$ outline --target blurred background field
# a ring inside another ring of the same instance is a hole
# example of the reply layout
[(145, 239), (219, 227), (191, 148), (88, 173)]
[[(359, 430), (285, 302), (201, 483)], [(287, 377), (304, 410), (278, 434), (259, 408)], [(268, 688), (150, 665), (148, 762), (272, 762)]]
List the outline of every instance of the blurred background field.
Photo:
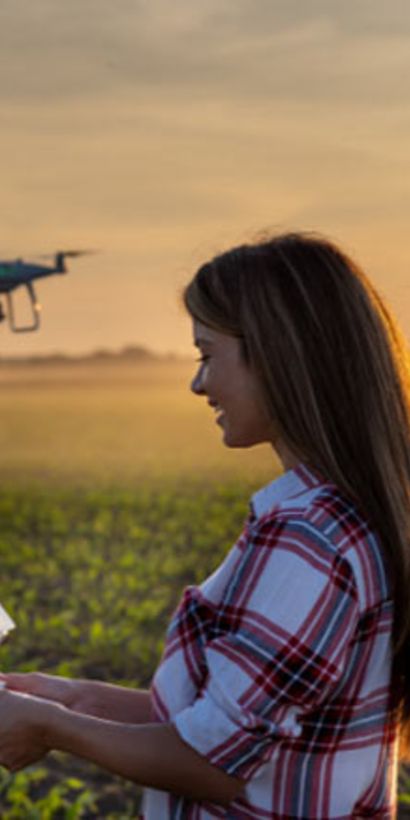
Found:
[[(269, 447), (257, 447), (247, 452), (227, 450), (221, 444), (221, 432), (207, 403), (189, 394), (188, 386), (196, 365), (171, 359), (131, 362), (121, 359), (35, 364), (0, 363), (0, 450), (2, 467), (0, 481), (0, 599), (18, 624), (15, 632), (0, 651), (2, 669), (41, 670), (62, 674), (95, 677), (136, 687), (147, 687), (161, 653), (166, 625), (185, 585), (201, 581), (217, 564), (240, 532), (251, 491), (277, 475), (280, 468)], [(0, 816), (6, 820), (100, 818), (130, 820), (139, 816), (140, 788), (99, 771), (85, 762), (55, 754), (42, 763), (12, 777), (3, 772), (0, 778)], [(404, 784), (401, 816), (405, 817), (406, 788)]]
[(144, 357), (137, 362), (119, 356), (107, 360), (103, 358), (71, 360), (58, 364), (51, 359), (35, 363), (0, 363), (0, 448), (3, 479), (24, 482), (79, 484), (125, 484), (150, 477), (160, 478), (190, 475), (234, 477), (238, 475), (269, 475), (272, 468), (271, 448), (263, 446), (247, 451), (229, 451), (221, 446), (221, 433), (214, 423), (212, 411), (205, 400), (190, 393), (189, 385), (195, 370), (195, 362), (168, 358)]

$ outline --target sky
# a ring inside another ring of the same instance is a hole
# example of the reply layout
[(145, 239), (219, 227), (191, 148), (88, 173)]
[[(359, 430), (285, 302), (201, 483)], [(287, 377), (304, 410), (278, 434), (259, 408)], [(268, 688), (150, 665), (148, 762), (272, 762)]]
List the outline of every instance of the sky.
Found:
[[(55, 352), (84, 353), (95, 349), (142, 345), (159, 352), (191, 353), (191, 331), (180, 302), (180, 292), (200, 264), (223, 249), (254, 238), (260, 231), (317, 230), (337, 241), (362, 264), (399, 318), (407, 336), (410, 332), (410, 5), (407, 0), (219, 0), (39, 0), (2, 0), (0, 7), (0, 179), (0, 259), (33, 259), (60, 249), (85, 248), (96, 252), (71, 261), (69, 275), (40, 282), (37, 291), (44, 310), (39, 333), (12, 335), (4, 324), (0, 329), (3, 355), (26, 355)], [(21, 296), (16, 303), (20, 317), (26, 318), (26, 306)]]

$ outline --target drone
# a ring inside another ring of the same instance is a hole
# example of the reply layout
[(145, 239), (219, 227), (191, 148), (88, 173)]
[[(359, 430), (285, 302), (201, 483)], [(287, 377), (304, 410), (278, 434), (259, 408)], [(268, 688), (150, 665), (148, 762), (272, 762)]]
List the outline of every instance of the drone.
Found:
[[(34, 280), (56, 274), (62, 274), (68, 272), (65, 262), (66, 258), (78, 257), (91, 252), (82, 250), (58, 251), (54, 256), (54, 265), (45, 265), (26, 262), (19, 258), (11, 261), (0, 261), (0, 295), (5, 294), (7, 305), (7, 312), (0, 301), (0, 322), (8, 319), (10, 329), (14, 332), (26, 332), (38, 330), (40, 323), (41, 306), (37, 299), (34, 287)], [(26, 287), (32, 312), (32, 319), (31, 324), (18, 326), (16, 322), (12, 294), (12, 292), (19, 287)]]

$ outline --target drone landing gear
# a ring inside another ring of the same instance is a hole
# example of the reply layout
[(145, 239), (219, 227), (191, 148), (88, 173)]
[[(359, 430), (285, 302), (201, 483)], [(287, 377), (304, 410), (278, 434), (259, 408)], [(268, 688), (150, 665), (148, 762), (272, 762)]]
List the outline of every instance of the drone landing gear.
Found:
[[(28, 332), (37, 330), (40, 324), (40, 318), (41, 306), (37, 300), (34, 287), (30, 281), (24, 284), (28, 292), (32, 313), (32, 322), (30, 325), (18, 326), (16, 325), (12, 295), (10, 292), (6, 292), (7, 304), (8, 309), (7, 312), (10, 326), (13, 332)], [(5, 318), (4, 309), (1, 306), (0, 311), (0, 322)]]

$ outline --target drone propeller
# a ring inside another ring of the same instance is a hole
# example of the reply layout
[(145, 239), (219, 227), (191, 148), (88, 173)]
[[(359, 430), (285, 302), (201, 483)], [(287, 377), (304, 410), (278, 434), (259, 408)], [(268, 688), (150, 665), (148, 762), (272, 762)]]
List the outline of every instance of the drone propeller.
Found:
[[(57, 254), (61, 254), (65, 257), (72, 257), (70, 258), (76, 257), (98, 253), (98, 251), (94, 249), (84, 249), (80, 250), (76, 250), (58, 251)], [(37, 258), (46, 259), (51, 259), (56, 257), (56, 253), (48, 253), (46, 254), (41, 254), (37, 255)]]
[(89, 249), (86, 249), (82, 250), (71, 250), (58, 252), (60, 253), (64, 256), (69, 257), (76, 257), (80, 256), (94, 254), (98, 252), (95, 250)]

